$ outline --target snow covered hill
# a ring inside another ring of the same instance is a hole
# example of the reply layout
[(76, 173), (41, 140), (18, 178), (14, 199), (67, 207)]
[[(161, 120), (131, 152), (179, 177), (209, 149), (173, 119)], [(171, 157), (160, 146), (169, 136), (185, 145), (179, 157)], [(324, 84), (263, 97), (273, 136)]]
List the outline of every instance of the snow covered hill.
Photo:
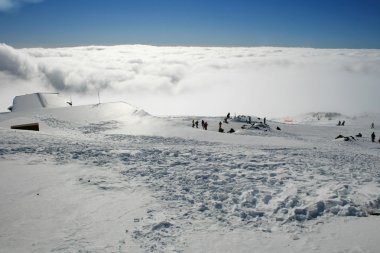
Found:
[[(380, 136), (380, 116), (374, 114), (353, 118), (341, 118), (346, 121), (345, 126), (336, 126), (336, 119), (302, 120), (290, 124), (267, 120), (268, 128), (242, 128), (245, 123), (232, 120), (221, 125), (225, 130), (234, 129), (232, 134), (218, 132), (219, 121), (223, 121), (223, 117), (155, 117), (126, 103), (119, 102), (63, 108), (45, 108), (0, 114), (0, 252), (192, 252), (377, 252), (380, 219), (372, 214), (380, 213), (380, 144), (370, 142), (370, 135), (373, 130)], [(40, 123), (40, 132), (9, 129), (13, 124)], [(209, 130), (192, 127), (192, 119), (208, 121)], [(339, 135), (354, 136), (360, 132), (362, 136), (349, 141), (334, 138)], [(369, 127), (374, 121), (375, 129)]]

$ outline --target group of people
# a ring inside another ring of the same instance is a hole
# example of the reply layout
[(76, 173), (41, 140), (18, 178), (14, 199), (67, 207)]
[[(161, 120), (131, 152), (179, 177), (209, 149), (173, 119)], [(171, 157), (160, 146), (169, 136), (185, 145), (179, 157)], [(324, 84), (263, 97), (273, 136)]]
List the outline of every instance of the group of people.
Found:
[[(203, 130), (207, 130), (208, 126), (208, 123), (203, 120), (201, 122), (202, 128)], [(198, 128), (199, 123), (198, 120), (192, 120), (192, 125), (193, 129), (194, 127)], [(222, 133), (224, 132), (224, 129), (222, 127), (222, 123), (220, 120), (218, 131)], [(375, 132), (372, 132), (371, 137), (372, 142), (375, 142), (376, 137)], [(228, 124), (228, 119), (230, 119), (230, 113), (228, 113), (226, 117), (225, 119), (224, 117), (224, 122)], [(345, 121), (344, 119), (341, 123), (340, 119), (337, 125), (339, 126), (343, 126), (345, 125)], [(232, 128), (228, 131), (228, 133), (232, 133), (236, 131)], [(371, 128), (372, 129), (374, 129), (374, 124), (372, 121)], [(362, 134), (360, 133), (359, 132), (360, 136), (358, 134), (357, 137), (362, 137)], [(264, 124), (266, 124), (266, 118), (264, 118)], [(281, 130), (278, 126), (277, 129), (277, 130)], [(378, 141), (380, 144), (380, 137)], [(249, 119), (250, 121), (250, 116)]]
[[(207, 130), (208, 128), (208, 122), (205, 122), (203, 119), (201, 122), (202, 128), (203, 130)], [(192, 127), (195, 128), (199, 128), (199, 121), (193, 119), (192, 122)], [(223, 133), (224, 131), (224, 129), (222, 127), (222, 123), (220, 120), (218, 131)], [(230, 119), (230, 113), (228, 113), (226, 119), (225, 117), (224, 122), (228, 124), (228, 119)], [(229, 133), (233, 133), (236, 131), (232, 128), (227, 132)]]
[[(207, 130), (208, 126), (208, 123), (203, 120), (201, 122), (202, 128), (203, 130)], [(198, 120), (194, 121), (196, 120), (192, 120), (192, 127), (195, 128), (193, 127), (200, 128), (198, 127), (199, 123)]]

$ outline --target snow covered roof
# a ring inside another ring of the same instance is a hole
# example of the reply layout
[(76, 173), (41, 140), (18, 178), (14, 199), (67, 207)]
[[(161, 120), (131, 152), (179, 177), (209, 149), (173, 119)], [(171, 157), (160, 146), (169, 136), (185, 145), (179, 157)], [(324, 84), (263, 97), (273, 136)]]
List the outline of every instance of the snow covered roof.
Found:
[(43, 108), (47, 108), (66, 107), (70, 106), (65, 99), (61, 97), (58, 93), (32, 93), (34, 94), (29, 94), (17, 96), (13, 99), (13, 105), (8, 108), (9, 110), (13, 112), (20, 111), (24, 111)]

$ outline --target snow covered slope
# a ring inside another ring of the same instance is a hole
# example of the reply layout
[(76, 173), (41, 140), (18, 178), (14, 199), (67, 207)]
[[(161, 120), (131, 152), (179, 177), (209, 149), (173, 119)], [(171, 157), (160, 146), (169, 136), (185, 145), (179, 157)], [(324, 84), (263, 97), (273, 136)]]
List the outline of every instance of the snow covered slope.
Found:
[[(219, 123), (224, 117), (155, 117), (126, 103), (119, 102), (66, 108), (49, 108), (0, 114), (0, 252), (78, 252), (82, 251), (97, 252), (293, 252), (376, 252), (379, 229), (379, 219), (371, 214), (379, 213), (380, 206), (380, 144), (370, 142), (369, 135), (373, 130), (380, 136), (380, 116), (371, 115), (347, 119), (344, 127), (332, 123), (321, 124), (311, 121), (292, 125), (269, 120), (267, 129), (241, 129), (245, 123), (234, 121), (221, 125), (226, 131), (233, 127), (237, 132), (230, 134), (217, 132)], [(10, 125), (37, 122), (41, 125), (39, 132), (11, 130)], [(209, 122), (209, 131), (191, 127), (192, 119)], [(338, 135), (351, 136), (359, 132), (364, 136), (352, 140), (334, 139)], [(370, 129), (371, 122), (375, 122), (375, 129)]]

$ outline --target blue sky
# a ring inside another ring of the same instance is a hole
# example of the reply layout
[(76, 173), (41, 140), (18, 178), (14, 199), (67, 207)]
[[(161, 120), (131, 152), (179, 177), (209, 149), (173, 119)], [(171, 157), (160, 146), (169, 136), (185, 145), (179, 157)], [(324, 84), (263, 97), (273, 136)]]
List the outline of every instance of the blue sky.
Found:
[[(380, 48), (380, 0), (236, 0), (44, 0), (0, 0), (0, 42), (16, 47), (52, 47), (63, 46), (133, 44), (168, 45), (223, 46), (284, 46), (330, 48)], [(12, 6), (11, 2), (20, 4)], [(4, 8), (4, 2), (9, 4)]]

